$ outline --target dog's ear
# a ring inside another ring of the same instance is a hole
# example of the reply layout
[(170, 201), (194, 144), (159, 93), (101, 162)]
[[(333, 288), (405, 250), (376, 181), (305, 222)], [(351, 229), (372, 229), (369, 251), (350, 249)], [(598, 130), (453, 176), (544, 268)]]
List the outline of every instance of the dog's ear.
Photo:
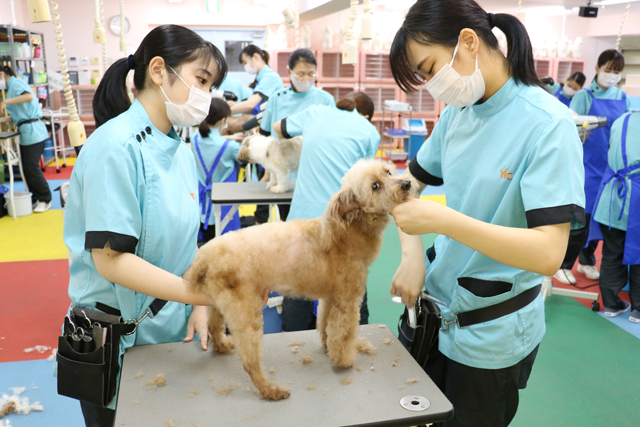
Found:
[(355, 219), (355, 214), (359, 212), (360, 205), (356, 198), (354, 193), (350, 190), (342, 190), (333, 195), (324, 214), (322, 224), (322, 240), (324, 249), (329, 250), (334, 243), (338, 243), (341, 238), (345, 233), (348, 225)]

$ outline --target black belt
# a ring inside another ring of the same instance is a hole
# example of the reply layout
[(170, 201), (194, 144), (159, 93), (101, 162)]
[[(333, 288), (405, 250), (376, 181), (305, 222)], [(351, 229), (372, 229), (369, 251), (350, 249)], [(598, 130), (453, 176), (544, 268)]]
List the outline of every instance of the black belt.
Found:
[(39, 121), (42, 119), (40, 118), (35, 118), (33, 119), (29, 119), (18, 122), (18, 124), (16, 125), (18, 128), (23, 125), (26, 124)]
[(442, 318), (441, 330), (446, 331), (450, 324), (455, 324), (460, 328), (470, 326), (475, 324), (487, 322), (515, 312), (523, 308), (535, 300), (541, 290), (542, 285), (538, 285), (525, 291), (514, 297), (500, 303), (485, 307), (461, 313), (454, 313), (454, 320), (450, 321)]
[[(166, 305), (168, 301), (156, 298), (150, 305), (149, 309), (152, 315), (151, 318), (155, 317), (160, 310)], [(119, 310), (102, 303), (98, 302), (96, 304), (96, 309), (97, 309), (105, 313), (110, 314), (116, 316), (122, 317), (121, 313)]]

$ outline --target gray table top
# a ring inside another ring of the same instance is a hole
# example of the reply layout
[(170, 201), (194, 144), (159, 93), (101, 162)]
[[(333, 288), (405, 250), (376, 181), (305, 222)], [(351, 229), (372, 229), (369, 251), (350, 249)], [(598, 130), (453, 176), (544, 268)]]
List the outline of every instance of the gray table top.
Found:
[[(269, 377), (291, 390), (291, 397), (277, 402), (262, 400), (245, 372), (237, 354), (221, 355), (202, 351), (198, 343), (173, 343), (131, 347), (124, 356), (115, 426), (223, 426), (287, 427), (338, 426), (410, 426), (446, 420), (452, 416), (453, 407), (387, 327), (380, 325), (361, 326), (359, 335), (368, 339), (375, 347), (374, 355), (358, 354), (354, 367), (346, 369), (339, 368), (330, 361), (321, 347), (317, 330), (264, 335), (263, 366)], [(400, 400), (407, 396), (423, 396), (429, 400), (430, 406), (422, 412), (409, 411), (400, 405)], [(166, 374), (166, 386), (152, 390), (146, 382), (161, 373)], [(290, 342), (305, 340), (294, 354)], [(304, 365), (300, 360), (300, 356), (312, 356), (313, 362)], [(351, 384), (342, 383), (347, 377), (351, 377)], [(418, 382), (407, 384), (409, 378), (415, 378)]]
[[(262, 182), (253, 182), (249, 183), (241, 182), (236, 183), (216, 183), (212, 184), (211, 195), (212, 203), (217, 204), (290, 204), (293, 194), (293, 190), (286, 193), (273, 193), (266, 188), (266, 183)], [(292, 189), (296, 186), (293, 181), (290, 185)]]
[(9, 132), (0, 132), (0, 139), (6, 139), (14, 137), (19, 135), (21, 134), (17, 131), (13, 131)]

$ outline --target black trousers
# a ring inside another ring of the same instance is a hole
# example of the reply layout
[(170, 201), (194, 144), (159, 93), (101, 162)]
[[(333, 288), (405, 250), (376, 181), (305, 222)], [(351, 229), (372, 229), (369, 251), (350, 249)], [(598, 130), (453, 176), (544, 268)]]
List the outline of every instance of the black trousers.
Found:
[(532, 370), (539, 346), (532, 350), (530, 354), (521, 361), (513, 366), (501, 369), (483, 369), (470, 367), (451, 360), (439, 352), (437, 342), (430, 354), (425, 371), (453, 405), (454, 409), (454, 418), (446, 422), (433, 425), (437, 427), (505, 427), (509, 425), (515, 416), (519, 402), (519, 390), (526, 388), (527, 382)]
[(205, 231), (204, 227), (204, 223), (200, 223), (200, 227), (199, 231), (197, 244), (198, 248), (205, 244), (209, 241), (213, 239), (215, 236), (215, 225), (212, 224), (211, 223)]
[(52, 195), (50, 189), (39, 165), (40, 158), (43, 153), (45, 142), (42, 142), (26, 146), (20, 145), (20, 151), (23, 169), (27, 185), (32, 195), (32, 202), (35, 203), (38, 201), (48, 203), (52, 200)]
[(600, 282), (600, 289), (603, 301), (605, 307), (613, 309), (624, 309), (624, 301), (617, 295), (629, 281), (629, 294), (633, 310), (640, 310), (640, 265), (626, 265), (622, 264), (624, 252), (624, 248), (626, 235), (626, 231), (599, 224), (603, 235), (603, 243)]
[(594, 253), (598, 245), (598, 241), (592, 241), (586, 248), (584, 247), (587, 242), (588, 237), (591, 214), (586, 214), (586, 226), (580, 229), (570, 231), (570, 233), (567, 250), (561, 268), (571, 270), (577, 258), (579, 258), (579, 263), (583, 265), (588, 265), (595, 266), (596, 261)]
[(112, 427), (115, 420), (115, 411), (107, 408), (80, 401), (81, 408), (85, 422), (86, 427)]
[[(313, 308), (314, 302), (302, 299), (284, 297), (282, 308), (282, 328), (283, 332), (289, 332), (315, 329), (316, 325), (316, 316), (313, 315)], [(360, 325), (364, 325), (368, 324), (368, 320), (369, 314), (367, 302), (367, 292), (365, 292), (360, 309)]]

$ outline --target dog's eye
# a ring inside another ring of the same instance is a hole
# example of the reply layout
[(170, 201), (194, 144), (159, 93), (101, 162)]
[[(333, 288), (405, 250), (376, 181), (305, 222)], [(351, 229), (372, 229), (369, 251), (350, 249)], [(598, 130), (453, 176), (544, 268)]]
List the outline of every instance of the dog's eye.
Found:
[(392, 174), (390, 170), (387, 170), (387, 173), (390, 177)]
[(378, 183), (374, 183), (372, 188), (373, 188), (374, 191), (378, 190), (379, 188), (380, 190), (380, 184)]

